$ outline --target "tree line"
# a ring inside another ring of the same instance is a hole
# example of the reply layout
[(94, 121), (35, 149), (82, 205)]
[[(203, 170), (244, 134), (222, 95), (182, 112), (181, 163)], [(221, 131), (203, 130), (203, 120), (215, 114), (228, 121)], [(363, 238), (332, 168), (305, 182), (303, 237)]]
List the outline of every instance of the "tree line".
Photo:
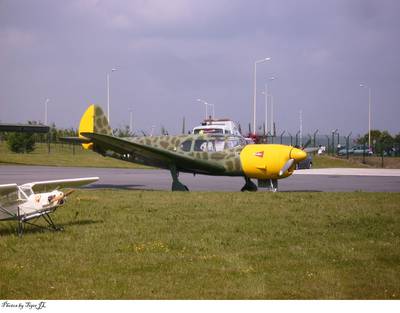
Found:
[[(14, 152), (19, 153), (28, 153), (34, 151), (36, 143), (56, 143), (60, 142), (60, 138), (69, 137), (78, 137), (78, 129), (74, 128), (58, 128), (54, 122), (53, 124), (49, 125), (50, 129), (48, 133), (36, 133), (14, 132), (0, 132), (0, 141), (6, 141), (9, 149)], [(118, 137), (131, 137), (135, 135), (130, 132), (129, 126), (125, 126), (121, 128), (117, 128), (113, 130), (113, 134)], [(37, 121), (28, 121), (27, 125), (40, 125)]]
[[(388, 155), (399, 155), (400, 151), (400, 133), (393, 136), (387, 131), (371, 130), (371, 144), (373, 153), (378, 154), (386, 153)], [(357, 139), (357, 143), (361, 145), (368, 145), (369, 139), (369, 134), (367, 133)]]

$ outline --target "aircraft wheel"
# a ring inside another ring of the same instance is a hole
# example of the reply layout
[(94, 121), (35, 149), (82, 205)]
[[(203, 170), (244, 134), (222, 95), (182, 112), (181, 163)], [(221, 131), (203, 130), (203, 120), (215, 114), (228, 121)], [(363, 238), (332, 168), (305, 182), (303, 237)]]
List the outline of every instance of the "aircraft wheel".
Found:
[(172, 185), (172, 191), (189, 191), (188, 187), (185, 185), (179, 182), (173, 182)]
[(257, 187), (250, 179), (246, 178), (246, 182), (244, 186), (241, 189), (242, 192), (247, 191), (253, 192), (257, 191), (258, 188)]

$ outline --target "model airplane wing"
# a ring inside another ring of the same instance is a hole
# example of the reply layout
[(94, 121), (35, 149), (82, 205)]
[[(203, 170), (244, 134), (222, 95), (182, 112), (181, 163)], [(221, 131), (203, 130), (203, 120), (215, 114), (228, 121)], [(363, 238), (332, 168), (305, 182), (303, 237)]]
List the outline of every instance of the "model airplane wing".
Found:
[(18, 198), (17, 192), (19, 191), (17, 184), (6, 184), (4, 185), (0, 185), (0, 220), (2, 220), (11, 219), (16, 213), (18, 208), (18, 204), (21, 202)]
[(16, 184), (3, 184), (5, 185), (0, 185), (0, 196), (6, 196), (11, 193), (18, 191), (18, 185)]
[(21, 186), (22, 188), (26, 187), (30, 187), (35, 193), (51, 191), (55, 189), (70, 188), (77, 187), (89, 184), (99, 180), (99, 177), (88, 177), (84, 178), (80, 178), (66, 179), (57, 180), (43, 181), (27, 183)]
[(106, 149), (114, 151), (121, 154), (131, 154), (139, 156), (145, 159), (164, 164), (166, 168), (170, 165), (178, 163), (180, 168), (187, 169), (203, 171), (204, 170), (210, 171), (211, 170), (218, 173), (222, 173), (226, 170), (222, 165), (208, 161), (207, 162), (199, 159), (195, 159), (173, 151), (126, 140), (108, 135), (103, 134), (82, 132), (81, 135), (91, 139), (94, 144)]

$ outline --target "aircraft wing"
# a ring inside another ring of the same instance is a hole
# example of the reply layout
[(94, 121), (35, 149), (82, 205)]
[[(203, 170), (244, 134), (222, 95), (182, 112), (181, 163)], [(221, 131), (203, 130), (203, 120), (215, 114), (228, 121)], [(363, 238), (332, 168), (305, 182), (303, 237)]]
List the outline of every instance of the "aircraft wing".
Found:
[(6, 184), (4, 185), (0, 185), (0, 220), (5, 220), (15, 218), (13, 217), (17, 214), (18, 206), (18, 205), (21, 201), (18, 200), (17, 191), (19, 190), (17, 184)]
[(319, 147), (307, 147), (309, 148), (304, 148), (303, 150), (308, 153), (311, 153), (319, 150)]
[(80, 178), (66, 179), (46, 181), (43, 181), (27, 183), (21, 186), (22, 187), (30, 187), (36, 193), (41, 192), (45, 192), (55, 190), (53, 189), (70, 188), (77, 187), (89, 184), (99, 180), (99, 177), (87, 177), (85, 178)]
[(174, 163), (178, 169), (185, 170), (189, 170), (203, 172), (223, 173), (225, 169), (222, 165), (212, 162), (193, 158), (173, 151), (139, 143), (129, 141), (124, 139), (103, 134), (82, 132), (81, 135), (87, 138), (90, 138), (93, 143), (106, 150), (110, 150), (122, 154), (131, 154), (139, 156), (144, 159), (151, 161), (155, 164), (162, 164), (167, 168)]
[(11, 193), (18, 191), (18, 185), (16, 184), (3, 184), (5, 185), (0, 185), (0, 196), (5, 196)]

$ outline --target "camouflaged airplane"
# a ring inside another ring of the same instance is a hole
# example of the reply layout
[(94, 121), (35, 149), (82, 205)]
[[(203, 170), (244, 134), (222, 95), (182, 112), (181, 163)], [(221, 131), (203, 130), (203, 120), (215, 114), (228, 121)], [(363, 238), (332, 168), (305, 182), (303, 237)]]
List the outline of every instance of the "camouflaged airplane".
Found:
[(208, 134), (197, 134), (174, 136), (152, 136), (121, 138), (114, 137), (103, 110), (98, 105), (91, 105), (82, 116), (79, 128), (79, 138), (65, 138), (66, 141), (80, 142), (85, 149), (90, 149), (102, 155), (122, 160), (166, 169), (170, 171), (172, 178), (172, 191), (188, 191), (187, 187), (178, 180), (179, 172), (220, 176), (243, 176), (246, 181), (241, 191), (257, 191), (257, 187), (250, 179), (258, 179), (258, 187), (276, 191), (278, 186), (278, 180), (292, 175), (297, 164), (308, 157), (306, 151), (291, 146), (275, 144), (247, 144), (244, 138), (240, 136)]

